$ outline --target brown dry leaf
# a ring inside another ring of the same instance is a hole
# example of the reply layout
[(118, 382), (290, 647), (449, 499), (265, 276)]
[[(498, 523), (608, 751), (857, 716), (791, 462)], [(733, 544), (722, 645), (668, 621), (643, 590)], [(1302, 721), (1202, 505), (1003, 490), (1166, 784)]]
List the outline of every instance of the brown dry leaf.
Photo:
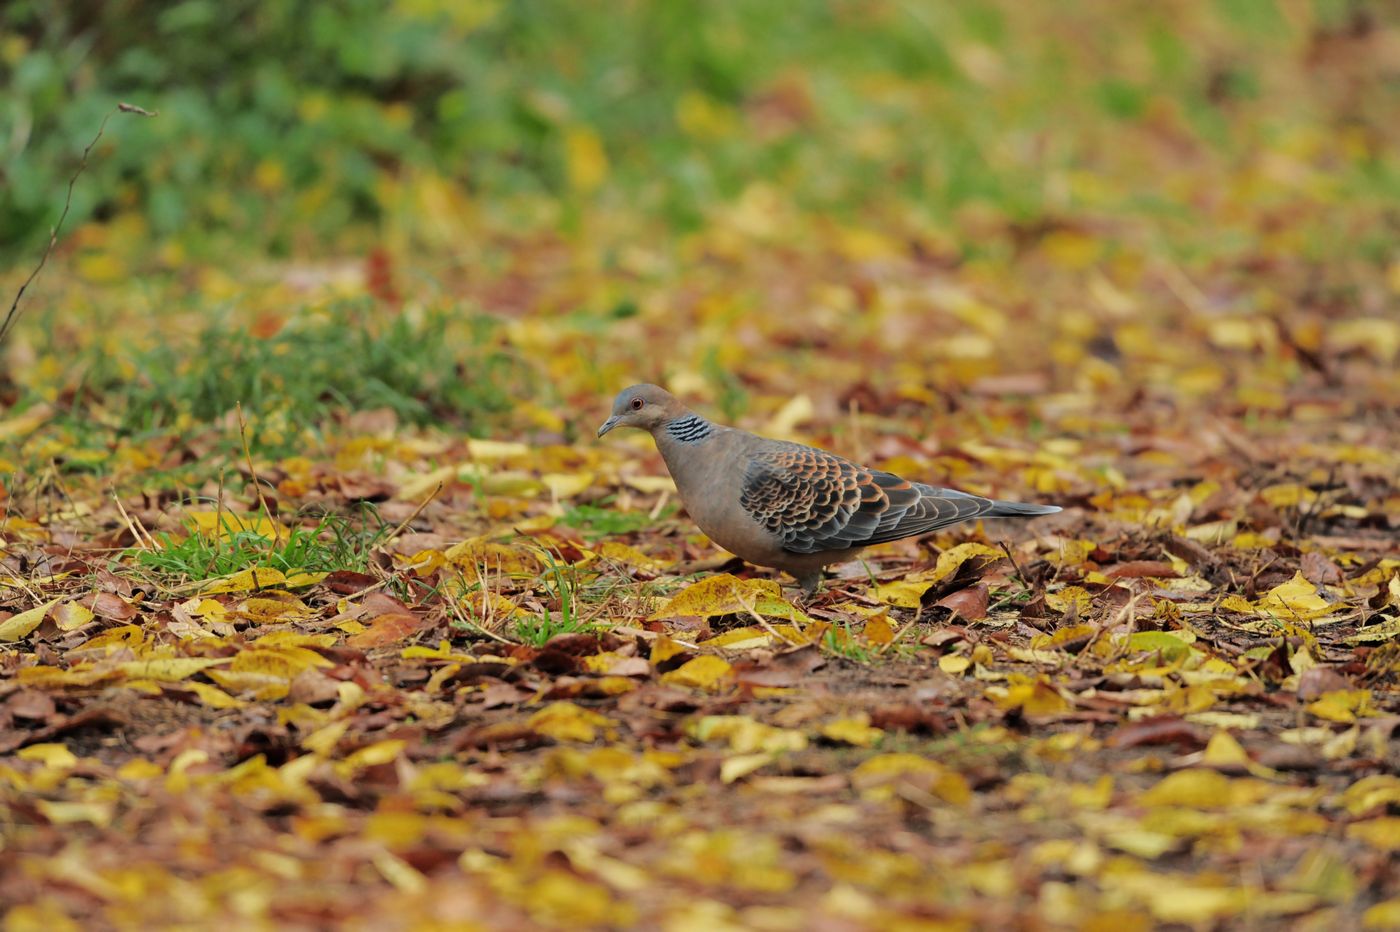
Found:
[(367, 630), (352, 635), (346, 640), (350, 646), (362, 649), (381, 647), (398, 642), (416, 634), (423, 626), (422, 619), (410, 613), (396, 612), (379, 615), (370, 621)]
[(949, 594), (935, 602), (935, 606), (945, 608), (954, 613), (957, 617), (967, 621), (978, 621), (986, 617), (989, 603), (990, 593), (986, 584), (978, 584)]

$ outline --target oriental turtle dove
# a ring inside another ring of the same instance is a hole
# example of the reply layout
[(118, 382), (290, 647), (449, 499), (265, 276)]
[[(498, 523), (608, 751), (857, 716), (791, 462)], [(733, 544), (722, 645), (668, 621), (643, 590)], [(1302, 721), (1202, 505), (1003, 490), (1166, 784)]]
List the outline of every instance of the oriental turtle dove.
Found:
[(1060, 507), (1002, 501), (909, 481), (887, 472), (866, 468), (823, 450), (795, 443), (774, 440), (709, 422), (658, 386), (639, 383), (618, 394), (610, 417), (598, 428), (599, 438), (616, 427), (635, 427), (651, 432), (690, 517), (717, 545), (754, 564), (777, 568), (793, 575), (809, 597), (818, 588), (823, 566), (852, 558), (863, 547), (918, 535), (972, 518), (1025, 517), (1059, 512)]

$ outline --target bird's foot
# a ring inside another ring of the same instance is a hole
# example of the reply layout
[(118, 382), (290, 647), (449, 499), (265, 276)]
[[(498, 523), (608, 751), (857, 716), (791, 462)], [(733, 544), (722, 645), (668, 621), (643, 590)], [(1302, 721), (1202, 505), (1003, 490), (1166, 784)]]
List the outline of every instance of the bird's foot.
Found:
[(822, 573), (817, 571), (796, 577), (801, 591), (800, 600), (804, 605), (810, 602), (815, 596), (822, 583)]

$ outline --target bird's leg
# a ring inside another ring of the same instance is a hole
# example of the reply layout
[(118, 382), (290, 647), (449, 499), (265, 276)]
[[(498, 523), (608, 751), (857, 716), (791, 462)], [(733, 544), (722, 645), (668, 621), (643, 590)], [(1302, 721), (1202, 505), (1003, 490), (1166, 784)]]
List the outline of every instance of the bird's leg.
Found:
[(822, 580), (822, 571), (818, 569), (795, 577), (802, 591), (802, 598), (804, 602), (813, 598), (821, 584)]

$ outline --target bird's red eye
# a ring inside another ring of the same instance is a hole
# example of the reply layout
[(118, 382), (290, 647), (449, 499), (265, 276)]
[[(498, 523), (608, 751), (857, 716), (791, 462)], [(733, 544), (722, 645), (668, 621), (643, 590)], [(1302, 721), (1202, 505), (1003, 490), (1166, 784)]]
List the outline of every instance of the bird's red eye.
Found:
[(643, 404), (643, 400), (640, 398), (634, 398), (631, 402), (631, 408), (634, 410), (638, 410), (642, 408)]

